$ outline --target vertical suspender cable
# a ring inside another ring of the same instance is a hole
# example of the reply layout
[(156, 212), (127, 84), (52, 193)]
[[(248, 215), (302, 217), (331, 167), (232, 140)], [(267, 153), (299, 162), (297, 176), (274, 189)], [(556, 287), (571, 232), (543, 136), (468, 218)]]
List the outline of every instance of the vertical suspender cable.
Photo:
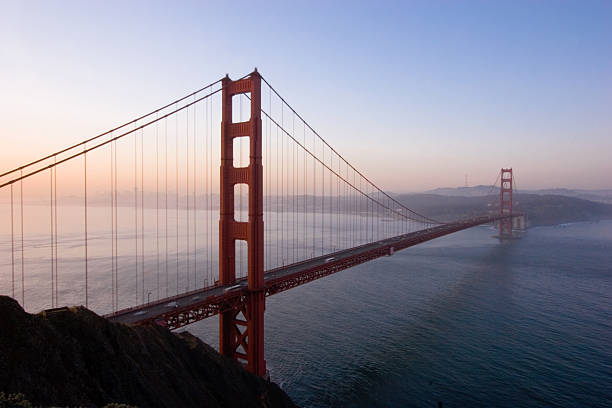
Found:
[[(303, 149), (303, 164), (304, 168), (303, 170), (304, 174), (303, 195), (303, 210), (304, 208), (303, 217), (303, 228), (304, 250), (307, 251), (307, 231), (308, 233), (307, 220), (308, 220), (307, 213), (308, 209), (307, 204), (307, 195), (308, 191), (307, 186), (307, 175), (308, 173), (307, 168), (307, 164), (306, 149)], [(306, 126), (303, 122), (303, 146), (306, 146)], [(306, 253), (305, 256), (309, 256)]]
[[(266, 210), (263, 215), (271, 213), (272, 203), (272, 137), (272, 122), (266, 118), (266, 135), (268, 147), (268, 153), (266, 157), (266, 172), (268, 176), (268, 183), (267, 181), (268, 192), (267, 197), (268, 197)], [(268, 229), (267, 239), (270, 244), (272, 241), (272, 225), (271, 220), (269, 217), (267, 222), (263, 223)], [(271, 113), (272, 105), (272, 91), (268, 87), (268, 108)], [(265, 245), (268, 249), (264, 258), (268, 264), (268, 268), (270, 268), (270, 249), (271, 245)]]
[[(268, 224), (266, 216), (268, 205), (268, 191), (267, 174), (268, 168), (267, 157), (267, 144), (268, 140), (267, 135), (268, 122), (265, 117), (265, 115), (262, 115), (262, 132), (261, 136), (262, 148), (262, 161), (263, 169), (264, 173), (262, 174), (263, 178), (263, 187), (264, 191), (263, 196), (264, 225), (264, 271), (268, 269), (267, 260), (267, 251), (268, 245), (267, 240), (269, 236), (268, 231)], [(265, 102), (265, 98), (261, 100)]]
[[(382, 213), (382, 209), (380, 205), (377, 206), (378, 211), (377, 234), (377, 240), (381, 240), (381, 226), (383, 219), (382, 217), (381, 219), (381, 213), (384, 218), (384, 214)], [(379, 203), (380, 201), (380, 190), (377, 190), (377, 199)]]
[[(294, 150), (293, 154), (294, 154), (295, 171), (294, 172), (294, 183), (295, 187), (294, 194), (294, 222), (295, 226), (294, 247), (294, 251), (295, 255), (294, 262), (300, 260), (298, 251), (297, 250), (298, 246), (298, 242), (301, 235), (299, 226), (300, 227), (298, 214), (299, 210), (298, 202), (299, 190), (299, 154), (298, 147), (293, 141)], [(295, 134), (295, 129), (293, 134), (297, 137)]]
[[(364, 243), (364, 239), (363, 234), (364, 231), (362, 223), (363, 223), (362, 210), (363, 198), (362, 194), (358, 196), (359, 204), (359, 211), (358, 215), (359, 225), (359, 234), (360, 244)], [(362, 178), (360, 177), (359, 189), (362, 190)]]
[[(54, 180), (54, 231), (55, 239), (54, 237), (55, 246), (54, 251), (55, 251), (54, 255), (55, 263), (55, 299), (57, 306), (59, 301), (58, 298), (58, 244), (57, 211), (57, 167), (54, 166), (54, 176), (53, 174)], [(54, 156), (54, 165), (56, 162), (56, 156)]]
[(111, 221), (111, 309), (113, 313), (116, 311), (115, 304), (115, 256), (114, 251), (115, 247), (114, 240), (114, 188), (113, 184), (114, 146), (114, 142), (110, 144), (110, 199)]
[[(349, 212), (349, 198), (348, 183), (345, 181), (343, 181), (344, 190), (343, 205), (344, 210), (343, 211), (343, 216), (344, 226), (346, 229), (345, 239), (350, 242), (350, 226), (349, 219), (350, 221)], [(346, 171), (345, 180), (348, 180), (348, 166)], [(343, 248), (348, 247), (343, 242)]]
[(356, 236), (355, 215), (356, 210), (355, 205), (355, 193), (354, 189), (355, 179), (354, 181), (355, 175), (353, 171), (353, 181), (351, 184), (349, 176), (349, 183), (350, 205), (350, 211), (351, 233), (351, 246), (356, 246)]
[[(285, 233), (287, 244), (285, 244), (286, 256), (284, 257), (286, 264), (289, 264), (290, 252), (291, 248), (289, 244), (290, 236), (290, 231), (289, 227), (290, 221), (290, 214), (289, 210), (290, 206), (289, 185), (290, 187), (289, 172), (289, 141), (286, 137), (283, 137), (283, 149), (285, 157), (284, 171), (285, 181)], [(284, 110), (284, 103), (283, 105), (283, 112)]]
[[(322, 190), (322, 198), (321, 202), (322, 206), (321, 217), (321, 253), (324, 254), (325, 252), (324, 244), (325, 232), (325, 170), (324, 166), (321, 166)], [(323, 144), (322, 149), (322, 162), (325, 163), (325, 147)]]
[(204, 113), (205, 117), (204, 124), (204, 157), (205, 161), (203, 169), (205, 201), (206, 205), (205, 220), (205, 231), (206, 275), (204, 286), (208, 286), (210, 269), (209, 268), (209, 230), (210, 226), (208, 220), (208, 214), (210, 210), (208, 203), (209, 201), (209, 193), (208, 191), (209, 187), (208, 182), (209, 178), (208, 171), (209, 164), (208, 163), (208, 148), (209, 150), (208, 141), (208, 99), (206, 99), (204, 105)]
[(352, 187), (349, 181), (350, 178), (349, 167), (347, 163), (346, 169), (347, 181), (345, 182), (347, 194), (347, 207), (348, 211), (347, 215), (347, 219), (350, 230), (349, 231), (349, 240), (351, 246), (354, 246), (353, 243), (354, 242), (353, 237), (353, 226), (352, 203), (353, 205), (352, 198)]
[(348, 182), (348, 167), (345, 167), (344, 170), (345, 171), (344, 178), (341, 182), (344, 188), (343, 205), (342, 216), (343, 230), (346, 232), (343, 232), (342, 249), (350, 247), (352, 230), (350, 220), (350, 186)]
[[(267, 118), (267, 133), (268, 153), (267, 158), (268, 188), (268, 206), (269, 214), (272, 213), (273, 200), (272, 196), (273, 192), (272, 179), (272, 162), (273, 158), (272, 153), (272, 122)], [(268, 227), (269, 241), (270, 243), (267, 255), (265, 258), (268, 262), (269, 269), (275, 266), (272, 262), (271, 249), (273, 240), (277, 238), (275, 233), (273, 233), (272, 224), (272, 219), (270, 218), (268, 224), (267, 222)], [(270, 88), (268, 88), (269, 111), (271, 112), (272, 106), (272, 94)]]
[(166, 286), (166, 297), (168, 297), (169, 284), (168, 265), (168, 150), (167, 117), (164, 119), (165, 123), (165, 138), (164, 136), (165, 150), (164, 162), (165, 168), (165, 203), (164, 207), (165, 211), (165, 229), (164, 227), (165, 235), (165, 248), (166, 252), (165, 257), (165, 264)]
[[(293, 197), (292, 196), (293, 202), (293, 261), (295, 264), (297, 253), (297, 239), (298, 235), (297, 226), (297, 217), (295, 205), (296, 200), (295, 193), (297, 181), (296, 173), (297, 171), (297, 162), (296, 147), (295, 143), (290, 143), (293, 147), (293, 151), (291, 152), (291, 156), (293, 163), (293, 178), (292, 176), (293, 183), (293, 187), (292, 191)], [(293, 137), (295, 137), (295, 114), (292, 114), (293, 122)]]
[[(361, 195), (358, 193), (356, 188), (357, 184), (355, 180), (355, 172), (354, 174), (355, 198), (355, 209), (356, 207), (355, 215), (356, 237), (356, 245), (360, 245), (362, 237), (361, 220)], [(359, 190), (361, 190), (361, 178), (360, 183)]]
[(285, 157), (285, 206), (286, 212), (285, 216), (286, 230), (286, 236), (287, 244), (285, 245), (286, 251), (286, 255), (285, 260), (286, 264), (290, 264), (290, 252), (292, 248), (290, 244), (292, 235), (292, 228), (290, 231), (291, 216), (290, 207), (291, 209), (290, 194), (290, 180), (289, 176), (290, 172), (290, 154), (289, 156), (290, 142), (292, 142), (285, 137), (283, 138)]
[(145, 304), (145, 276), (144, 253), (145, 242), (144, 229), (145, 218), (144, 207), (144, 127), (141, 131), (141, 141), (140, 145), (141, 149), (141, 187), (140, 191), (141, 197), (141, 249), (141, 275), (142, 283), (141, 287), (142, 295), (142, 303)]
[(354, 232), (353, 235), (354, 237), (353, 246), (357, 246), (359, 238), (358, 232), (358, 210), (357, 206), (358, 202), (358, 196), (357, 192), (355, 188), (356, 184), (356, 173), (353, 169), (353, 182), (352, 186), (353, 200), (353, 228)]
[(362, 214), (363, 239), (364, 244), (369, 242), (369, 207), (370, 203), (369, 196), (369, 187), (366, 180), (361, 180), (365, 183), (364, 190), (366, 191), (366, 195), (361, 197), (362, 201), (362, 206), (365, 206), (362, 210), (365, 214)]
[(185, 136), (186, 144), (186, 201), (186, 219), (187, 221), (186, 226), (187, 230), (186, 245), (187, 251), (186, 255), (187, 271), (187, 291), (189, 290), (190, 286), (190, 238), (189, 240), (191, 229), (189, 221), (190, 221), (189, 188), (189, 107), (186, 110), (186, 138)]
[(214, 228), (212, 207), (213, 199), (212, 201), (213, 179), (213, 157), (212, 153), (213, 149), (213, 104), (210, 100), (209, 106), (210, 110), (209, 121), (209, 147), (208, 151), (209, 159), (208, 161), (209, 165), (209, 172), (208, 170), (209, 180), (208, 207), (209, 209), (208, 215), (209, 219), (209, 255), (208, 257), (210, 261), (211, 285), (215, 281), (214, 277), (213, 262), (212, 258), (213, 250), (212, 246), (214, 233), (213, 235), (213, 228)]
[[(282, 166), (283, 190), (283, 237), (282, 241), (284, 246), (283, 259), (283, 264), (288, 263), (289, 252), (289, 246), (285, 244), (289, 237), (288, 224), (288, 193), (289, 189), (288, 170), (288, 155), (286, 145), (286, 138), (281, 132), (282, 140), (282, 155), (283, 159), (281, 162)], [(284, 104), (281, 100), (281, 119), (282, 127), (284, 130)]]
[[(156, 186), (156, 249), (156, 264), (157, 286), (157, 299), (161, 298), (160, 297), (160, 287), (159, 248), (159, 135), (158, 122), (156, 121)], [(156, 119), (157, 119), (158, 114), (156, 114)]]
[(338, 156), (338, 176), (336, 176), (336, 246), (335, 250), (338, 250), (340, 247), (340, 175), (340, 159)]
[[(379, 215), (380, 207), (378, 203), (378, 190), (374, 190), (373, 194), (376, 198), (376, 204), (374, 208), (374, 212), (373, 216), (374, 218), (373, 223), (373, 227), (374, 229), (374, 224), (375, 222), (376, 230), (374, 237), (375, 236), (374, 240), (378, 241), (379, 240), (379, 236), (378, 231), (380, 222), (379, 217)], [(373, 229), (373, 233), (374, 235), (374, 231)]]
[[(304, 221), (302, 225), (303, 229), (302, 233), (302, 237), (304, 241), (304, 250), (307, 251), (307, 241), (306, 236), (308, 232), (308, 203), (306, 198), (308, 195), (308, 163), (306, 160), (306, 149), (302, 149), (302, 162), (304, 167), (302, 170), (304, 173), (304, 198), (302, 199), (304, 211)], [(304, 137), (302, 142), (305, 147), (306, 145), (306, 124), (304, 124)], [(306, 253), (305, 256), (309, 256)]]
[[(284, 143), (285, 137), (281, 136), (281, 144), (280, 148), (281, 152), (281, 166), (280, 170), (281, 184), (281, 206), (282, 210), (281, 217), (281, 238), (280, 242), (282, 246), (281, 249), (281, 257), (282, 265), (285, 266), (285, 239), (284, 235), (285, 229), (285, 202), (284, 198), (285, 194), (284, 182), (285, 184), (284, 169)], [(284, 128), (284, 105), (281, 100), (281, 127)]]
[[(329, 171), (329, 193), (328, 216), (329, 231), (328, 246), (328, 251), (332, 251), (333, 241), (333, 219), (332, 215), (333, 207), (333, 199), (334, 201), (333, 192), (333, 172)], [(333, 167), (333, 153), (334, 152), (330, 151), (329, 166), (331, 170)]]
[(206, 252), (207, 286), (214, 284), (211, 255), (213, 251), (211, 247), (212, 245), (211, 231), (212, 227), (212, 209), (211, 207), (212, 201), (210, 192), (212, 188), (212, 166), (212, 156), (211, 152), (212, 148), (212, 142), (211, 138), (212, 132), (212, 102), (207, 97), (205, 106), (206, 114), (206, 148), (205, 152), (206, 158), (206, 199), (205, 197), (207, 211), (206, 212)]
[(210, 272), (210, 283), (211, 285), (215, 283), (215, 271), (218, 272), (218, 268), (215, 270), (213, 260), (214, 231), (213, 202), (212, 191), (213, 193), (213, 151), (214, 147), (213, 138), (213, 102), (209, 100), (208, 129), (208, 136), (207, 141), (208, 145), (207, 149), (208, 159), (208, 190), (207, 188), (208, 201), (207, 205), (208, 209), (208, 252), (207, 250), (208, 257), (208, 261)]
[[(84, 156), (84, 203), (85, 239), (85, 303), (86, 309), (88, 306), (88, 219), (87, 196), (87, 155), (85, 151)], [(85, 150), (85, 144), (84, 147)]]
[[(362, 221), (363, 235), (364, 243), (370, 243), (369, 236), (369, 207), (370, 203), (369, 196), (369, 186), (366, 180), (364, 189), (365, 191), (365, 196), (362, 196), (362, 207), (365, 206), (362, 210), (365, 214), (364, 216), (362, 213)], [(362, 181), (360, 178), (360, 182)]]
[(365, 202), (366, 210), (365, 208), (366, 213), (365, 226), (365, 242), (368, 243), (372, 241), (369, 235), (370, 229), (370, 210), (371, 202), (369, 192), (369, 183), (365, 182), (366, 198)]
[[(21, 284), (22, 294), (22, 307), (25, 308), (25, 291), (24, 286), (25, 288), (24, 252), (24, 227), (23, 222), (24, 218), (23, 195), (23, 178), (21, 178), (20, 183), (20, 214), (21, 220), (20, 224), (21, 230), (21, 276), (22, 280)], [(23, 170), (20, 170), (20, 177), (23, 177)]]
[(276, 261), (276, 267), (280, 266), (279, 260), (280, 248), (281, 243), (279, 237), (280, 230), (279, 225), (279, 221), (280, 217), (279, 214), (280, 210), (279, 203), (279, 191), (280, 193), (279, 184), (279, 176), (278, 172), (279, 166), (279, 130), (277, 125), (276, 128), (276, 193), (275, 191), (276, 199), (276, 227), (275, 236), (277, 252)]
[(13, 188), (13, 183), (10, 186), (10, 203), (11, 223), (10, 221), (11, 227), (11, 272), (12, 292), (11, 298), (15, 299), (15, 259), (14, 252), (15, 254), (14, 235), (14, 211)]
[(316, 211), (316, 165), (316, 161), (313, 154), (316, 154), (315, 141), (315, 136), (313, 132), (313, 143), (312, 147), (313, 155), (313, 202), (312, 209), (313, 213), (312, 234), (312, 248), (313, 248), (312, 252), (313, 256), (316, 256), (316, 218), (317, 220)]
[(51, 254), (50, 258), (51, 264), (51, 303), (52, 307), (55, 307), (54, 292), (54, 258), (53, 260), (54, 252), (54, 243), (53, 245), (54, 240), (53, 221), (53, 168), (50, 168), (50, 197), (49, 195), (50, 201), (49, 200), (50, 206), (49, 205), (50, 210), (50, 248)]
[(202, 168), (202, 181), (203, 203), (205, 207), (204, 214), (204, 241), (205, 265), (203, 268), (203, 272), (204, 278), (203, 287), (208, 287), (208, 277), (209, 273), (208, 266), (208, 217), (207, 215), (209, 210), (208, 205), (207, 193), (208, 185), (208, 177), (207, 173), (208, 167), (208, 122), (208, 99), (206, 99), (203, 104), (203, 125), (204, 129), (202, 135), (202, 150), (203, 148), (202, 157), (203, 161)]
[[(137, 198), (138, 200), (137, 191), (137, 135), (134, 131), (134, 222), (135, 250), (135, 304), (138, 304), (138, 247), (138, 206)], [(136, 126), (136, 124), (133, 125)]]
[(115, 296), (114, 300), (115, 304), (115, 310), (119, 309), (118, 305), (119, 289), (119, 281), (118, 274), (119, 268), (118, 263), (119, 259), (118, 254), (118, 213), (117, 209), (118, 205), (118, 201), (117, 174), (117, 169), (118, 165), (117, 158), (117, 145), (115, 140), (114, 143), (114, 164), (115, 162), (114, 170), (114, 181), (113, 185), (114, 191), (114, 201), (113, 205), (114, 217), (114, 235), (115, 233), (114, 242), (115, 264)]
[[(175, 123), (176, 127), (175, 132), (175, 183), (176, 191), (175, 214), (176, 246), (176, 293), (178, 296), (179, 290), (179, 225), (179, 199), (178, 168), (179, 157), (178, 134), (178, 114), (176, 114), (175, 119)], [(174, 105), (177, 107), (177, 104)]]
[[(370, 219), (370, 241), (374, 242), (374, 211), (375, 207), (374, 206), (375, 204), (372, 200), (370, 203), (369, 215)], [(372, 191), (367, 195), (370, 197), (372, 193)], [(372, 188), (373, 187), (369, 184), (370, 188)]]
[[(193, 117), (194, 121), (193, 126), (193, 212), (194, 234), (194, 288), (197, 288), (197, 210), (196, 206), (197, 168), (196, 154), (197, 150), (196, 135), (196, 124), (197, 114), (196, 105), (194, 105), (194, 110)], [(196, 99), (194, 93), (194, 101)]]
[(354, 173), (353, 189), (354, 197), (354, 207), (355, 209), (354, 214), (355, 236), (355, 245), (357, 246), (361, 245), (362, 241), (361, 208), (362, 203), (361, 200), (362, 196), (361, 191), (361, 185), (357, 187), (356, 177)]
[(350, 170), (347, 165), (347, 193), (348, 203), (347, 201), (348, 209), (348, 219), (350, 231), (349, 232), (349, 240), (350, 240), (349, 244), (351, 247), (354, 246), (354, 229), (353, 220), (354, 222), (353, 215), (353, 192), (352, 185), (350, 182)]

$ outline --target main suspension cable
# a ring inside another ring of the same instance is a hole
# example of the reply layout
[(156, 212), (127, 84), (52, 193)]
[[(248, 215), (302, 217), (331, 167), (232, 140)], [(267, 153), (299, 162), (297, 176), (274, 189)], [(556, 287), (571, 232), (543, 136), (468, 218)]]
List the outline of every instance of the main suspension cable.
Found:
[[(346, 185), (350, 185), (353, 189), (363, 195), (366, 195), (363, 191), (353, 185), (346, 179), (336, 172), (326, 164), (324, 163), (318, 158), (307, 148), (285, 129), (281, 127), (279, 123), (275, 120), (266, 112), (262, 109), (262, 113), (284, 133), (303, 149), (313, 160), (313, 168), (315, 163), (314, 162), (318, 162), (327, 169), (343, 181)], [(369, 198), (381, 206), (403, 218), (411, 218), (406, 215), (402, 214), (379, 201)], [(380, 193), (382, 194), (387, 198), (395, 202), (397, 202), (390, 197), (383, 191), (379, 189)], [(437, 221), (436, 221), (433, 223), (443, 224)], [(345, 162), (349, 167), (351, 165), (345, 161)], [(374, 186), (374, 183), (369, 183)], [(425, 217), (424, 218), (429, 220), (429, 218)], [(417, 219), (416, 221), (423, 222)], [(355, 171), (357, 170), (350, 167)]]
[(36, 164), (56, 156), (100, 138), (113, 132), (135, 123), (152, 115), (160, 112), (169, 107), (182, 101), (203, 91), (208, 88), (213, 86), (221, 81), (223, 79), (218, 79), (212, 83), (189, 94), (153, 111), (125, 123), (103, 133), (97, 135), (78, 143), (53, 153), (11, 170), (0, 174), (0, 178), (32, 166)]
[[(94, 150), (98, 149), (105, 145), (129, 135), (155, 123), (160, 120), (171, 116), (195, 104), (222, 91), (224, 88), (222, 87), (196, 100), (159, 117), (148, 122), (140, 126), (104, 141), (84, 150), (67, 157), (49, 165), (40, 168), (0, 184), (0, 188), (1, 188), (44, 171)], [(129, 123), (134, 123), (135, 126), (135, 121)], [(78, 144), (83, 146), (83, 143)], [(26, 166), (21, 166), (25, 168)]]
[(354, 171), (362, 177), (369, 183), (381, 191), (386, 197), (415, 215), (430, 221), (435, 224), (445, 224), (445, 223), (429, 218), (412, 210), (393, 198), (377, 186), (372, 182), (365, 176), (354, 167), (325, 140), (317, 133), (314, 129), (300, 114), (296, 112), (293, 108), (271, 85), (264, 77), (260, 75), (262, 80), (295, 115), (326, 145), (338, 156), (350, 166), (353, 171)]

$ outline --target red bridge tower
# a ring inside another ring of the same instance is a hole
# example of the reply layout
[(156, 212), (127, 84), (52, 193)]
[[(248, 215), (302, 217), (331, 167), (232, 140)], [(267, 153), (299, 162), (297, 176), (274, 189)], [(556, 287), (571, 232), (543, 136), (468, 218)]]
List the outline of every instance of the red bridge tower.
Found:
[[(505, 169), (501, 168), (500, 195), (500, 214), (503, 215), (512, 214), (512, 203), (513, 183), (512, 168)], [(512, 237), (512, 231), (513, 223), (511, 217), (499, 220), (499, 238), (505, 238)]]
[[(222, 81), (221, 164), (220, 175), (219, 278), (221, 285), (234, 285), (236, 268), (235, 247), (237, 239), (246, 241), (248, 256), (248, 291), (238, 308), (220, 313), (220, 353), (245, 363), (247, 370), (259, 376), (264, 376), (266, 372), (264, 356), (264, 314), (265, 304), (264, 281), (264, 237), (263, 214), (263, 188), (261, 98), (261, 77), (256, 70), (247, 77), (233, 82), (227, 75)], [(237, 222), (234, 215), (234, 188), (236, 184), (248, 184), (248, 222)], [(250, 92), (251, 104), (249, 121), (232, 123), (232, 96)], [(249, 163), (247, 167), (238, 168), (233, 166), (233, 147), (234, 139), (240, 137), (249, 137)]]

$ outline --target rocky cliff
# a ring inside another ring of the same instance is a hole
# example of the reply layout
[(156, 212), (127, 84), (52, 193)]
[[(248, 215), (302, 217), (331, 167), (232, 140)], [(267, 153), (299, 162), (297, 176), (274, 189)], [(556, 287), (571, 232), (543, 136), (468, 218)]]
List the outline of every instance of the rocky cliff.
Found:
[(0, 296), (0, 393), (23, 393), (28, 400), (37, 405), (101, 407), (109, 403), (121, 403), (143, 407), (295, 407), (288, 396), (277, 386), (247, 372), (237, 363), (220, 355), (213, 349), (188, 333), (175, 334), (162, 327), (131, 327), (110, 322), (83, 307), (67, 308), (32, 315), (27, 313), (12, 298)]

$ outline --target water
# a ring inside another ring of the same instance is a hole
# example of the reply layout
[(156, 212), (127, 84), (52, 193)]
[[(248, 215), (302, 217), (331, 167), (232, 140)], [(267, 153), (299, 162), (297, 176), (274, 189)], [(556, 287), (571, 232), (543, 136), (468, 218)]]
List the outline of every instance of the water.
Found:
[[(447, 407), (610, 407), (612, 401), (612, 221), (596, 223), (582, 223), (532, 229), (521, 239), (501, 244), (492, 237), (496, 231), (483, 227), (470, 229), (408, 249), (268, 298), (266, 313), (265, 353), (271, 376), (301, 407), (436, 407), (439, 400)], [(133, 208), (120, 208), (119, 269), (120, 308), (157, 298), (158, 263), (161, 285), (159, 296), (165, 296), (166, 251), (169, 252), (169, 295), (214, 281), (217, 269), (216, 256), (217, 212), (198, 211), (198, 271), (193, 253), (186, 244), (187, 213), (179, 210), (179, 243), (176, 247), (176, 213), (169, 213), (169, 245), (165, 247), (165, 221), (162, 229), (159, 264), (157, 256), (155, 210), (145, 209), (144, 265), (136, 272)], [(25, 305), (32, 312), (51, 306), (48, 208), (29, 206), (25, 212)], [(78, 221), (82, 219), (82, 209), (77, 206), (60, 207), (59, 256), (59, 304), (84, 304), (83, 240)], [(89, 231), (89, 306), (100, 313), (110, 312), (111, 263), (110, 212), (102, 208), (91, 208)], [(308, 256), (312, 251), (331, 251), (334, 245), (351, 246), (337, 237), (327, 236), (327, 248), (319, 247), (319, 237), (301, 233), (297, 242), (290, 236), (274, 236), (274, 227), (293, 220), (292, 216), (267, 212), (266, 254), (270, 263), (291, 261), (290, 256)], [(9, 223), (0, 224), (0, 293), (9, 295), (12, 289), (12, 257)], [(213, 346), (218, 344), (218, 319), (212, 318), (186, 328)], [(15, 255), (16, 298), (21, 300), (20, 250)], [(354, 221), (354, 217), (342, 217), (338, 232)], [(331, 219), (319, 218), (316, 225), (334, 226)], [(309, 226), (316, 216), (305, 214)]]
[[(491, 238), (495, 231), (481, 227), (454, 234), (339, 273), (267, 299), (265, 335), (267, 364), (273, 378), (301, 407), (436, 407), (439, 400), (447, 407), (610, 407), (612, 401), (612, 221), (530, 229), (522, 239), (502, 244)], [(187, 329), (215, 346), (217, 342), (217, 319), (210, 319), (191, 326)]]

